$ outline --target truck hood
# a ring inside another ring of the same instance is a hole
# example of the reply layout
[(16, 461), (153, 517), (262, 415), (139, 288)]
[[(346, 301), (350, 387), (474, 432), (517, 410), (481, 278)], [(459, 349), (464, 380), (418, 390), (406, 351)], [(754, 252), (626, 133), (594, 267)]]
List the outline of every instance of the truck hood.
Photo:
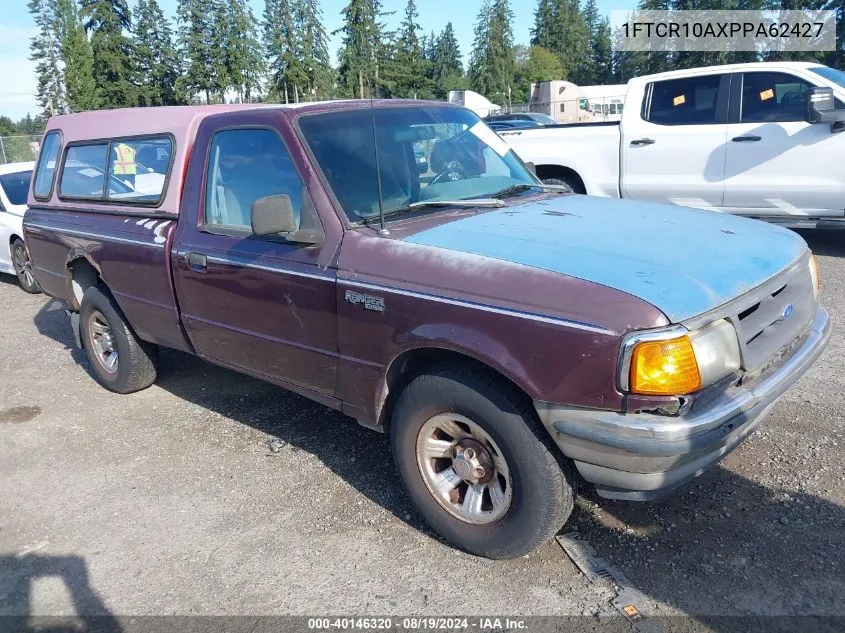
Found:
[(680, 322), (710, 310), (757, 286), (786, 268), (803, 254), (807, 246), (799, 236), (785, 229), (759, 221), (719, 213), (665, 205), (568, 194), (532, 201), (448, 222), (404, 238), (406, 242), (493, 258), (571, 276), (617, 289), (645, 300), (660, 310), (673, 322)]

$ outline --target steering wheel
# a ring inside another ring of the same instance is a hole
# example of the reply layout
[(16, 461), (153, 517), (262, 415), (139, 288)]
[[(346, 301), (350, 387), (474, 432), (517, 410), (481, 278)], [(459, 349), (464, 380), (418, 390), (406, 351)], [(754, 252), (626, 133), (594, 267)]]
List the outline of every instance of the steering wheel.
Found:
[(452, 182), (468, 178), (467, 175), (462, 165), (457, 161), (450, 161), (447, 165), (445, 169), (440, 172), (430, 181), (429, 185), (439, 184), (443, 182)]

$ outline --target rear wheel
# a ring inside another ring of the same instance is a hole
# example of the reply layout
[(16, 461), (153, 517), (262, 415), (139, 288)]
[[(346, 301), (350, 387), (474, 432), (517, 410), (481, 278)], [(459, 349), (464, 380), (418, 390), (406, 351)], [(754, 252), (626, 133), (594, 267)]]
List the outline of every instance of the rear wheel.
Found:
[(557, 532), (572, 511), (574, 495), (567, 469), (559, 464), (549, 438), (531, 409), (511, 386), (484, 372), (448, 366), (413, 379), (398, 398), (390, 426), (390, 435), (394, 459), (412, 501), (433, 528), (453, 544), (472, 553), (493, 558), (513, 558), (530, 552)]
[(132, 331), (114, 300), (105, 292), (97, 287), (90, 287), (84, 293), (80, 309), (80, 335), (95, 375), (100, 383), (110, 390), (120, 393), (129, 393), (149, 387), (156, 379), (156, 346), (139, 340)]
[(41, 288), (33, 274), (31, 261), (23, 241), (17, 237), (11, 244), (11, 253), (12, 263), (20, 285), (25, 292), (32, 294), (37, 294), (41, 292)]
[(568, 187), (571, 193), (582, 193), (580, 185), (574, 182), (564, 178), (546, 178), (541, 180), (545, 184), (551, 185)]

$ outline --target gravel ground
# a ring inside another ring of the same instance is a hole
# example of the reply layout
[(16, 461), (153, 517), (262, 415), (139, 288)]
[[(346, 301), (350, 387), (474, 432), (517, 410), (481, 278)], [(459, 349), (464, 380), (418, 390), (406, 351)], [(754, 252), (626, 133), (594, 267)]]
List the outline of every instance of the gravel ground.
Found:
[[(0, 615), (145, 614), (220, 615), (318, 614), (481, 614), (613, 616), (613, 587), (590, 584), (554, 541), (531, 555), (514, 561), (487, 561), (453, 550), (430, 532), (411, 508), (390, 461), (387, 440), (339, 414), (267, 384), (210, 365), (178, 352), (163, 352), (159, 381), (152, 388), (129, 396), (111, 395), (91, 379), (83, 353), (75, 351), (64, 311), (42, 296), (28, 296), (4, 277), (0, 293)], [(667, 499), (648, 503), (610, 502), (584, 492), (564, 532), (575, 529), (646, 596), (650, 614), (689, 614), (719, 631), (713, 615), (845, 615), (845, 428), (845, 378), (840, 370), (845, 336), (845, 234), (803, 234), (820, 257), (824, 303), (831, 312), (835, 329), (830, 347), (817, 365), (780, 401), (768, 422), (719, 466)]]

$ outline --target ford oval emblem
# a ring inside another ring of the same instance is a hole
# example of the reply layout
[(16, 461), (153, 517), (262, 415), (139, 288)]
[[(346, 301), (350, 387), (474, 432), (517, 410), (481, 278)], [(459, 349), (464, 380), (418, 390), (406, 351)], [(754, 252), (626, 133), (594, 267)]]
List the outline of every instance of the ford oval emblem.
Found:
[(792, 304), (788, 304), (784, 309), (781, 315), (781, 320), (785, 320), (790, 318), (792, 316), (793, 312), (793, 306)]

